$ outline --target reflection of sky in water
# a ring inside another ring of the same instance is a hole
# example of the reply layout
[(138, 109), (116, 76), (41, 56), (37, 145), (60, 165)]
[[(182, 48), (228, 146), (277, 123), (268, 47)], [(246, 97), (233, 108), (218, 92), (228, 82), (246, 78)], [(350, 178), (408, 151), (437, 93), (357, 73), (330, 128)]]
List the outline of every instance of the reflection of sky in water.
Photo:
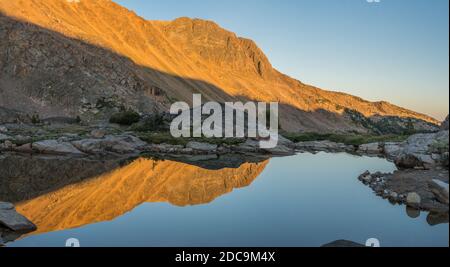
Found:
[(357, 176), (366, 170), (389, 172), (395, 168), (393, 164), (377, 158), (357, 157), (345, 154), (328, 154), (322, 153), (317, 155), (305, 154), (289, 157), (272, 159), (266, 169), (250, 186), (220, 197), (210, 204), (188, 207), (176, 207), (163, 203), (145, 203), (131, 212), (112, 221), (85, 226), (78, 229), (49, 233), (25, 238), (8, 245), (13, 246), (63, 246), (67, 238), (74, 237), (79, 239), (82, 246), (318, 246), (339, 239), (345, 239), (363, 243), (369, 238), (378, 238), (383, 246), (448, 246), (449, 234), (448, 224), (428, 226), (425, 213), (415, 220), (408, 217), (403, 206), (392, 206), (389, 202), (374, 195), (372, 191), (357, 180)]

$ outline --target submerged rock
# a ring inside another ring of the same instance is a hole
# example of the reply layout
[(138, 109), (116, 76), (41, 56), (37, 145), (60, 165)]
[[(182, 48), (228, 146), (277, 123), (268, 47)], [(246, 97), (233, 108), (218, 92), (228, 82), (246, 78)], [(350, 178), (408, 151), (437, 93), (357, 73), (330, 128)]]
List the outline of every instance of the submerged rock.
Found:
[(365, 245), (357, 243), (352, 241), (344, 240), (337, 240), (330, 243), (323, 245), (322, 247), (357, 247), (366, 247)]
[(6, 243), (11, 242), (18, 239), (22, 234), (22, 233), (15, 232), (9, 229), (0, 226), (0, 247), (4, 246)]

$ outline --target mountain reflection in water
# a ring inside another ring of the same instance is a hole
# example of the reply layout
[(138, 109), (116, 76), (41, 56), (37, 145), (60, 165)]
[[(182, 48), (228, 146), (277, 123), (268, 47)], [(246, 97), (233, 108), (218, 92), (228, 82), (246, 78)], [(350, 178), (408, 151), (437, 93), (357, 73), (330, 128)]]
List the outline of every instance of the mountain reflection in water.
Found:
[[(0, 190), (0, 200), (14, 202), (18, 211), (24, 215), (37, 225), (38, 229), (30, 235), (74, 228), (93, 223), (112, 220), (132, 210), (141, 204), (147, 202), (166, 202), (178, 206), (196, 205), (210, 203), (215, 199), (236, 189), (250, 185), (264, 169), (269, 161), (268, 159), (253, 160), (255, 163), (247, 163), (243, 158), (241, 162), (232, 162), (222, 159), (203, 161), (199, 159), (193, 159), (188, 163), (172, 160), (165, 160), (146, 158), (138, 158), (121, 167), (117, 161), (102, 161), (79, 159), (68, 159), (8, 157), (0, 160), (0, 165), (4, 171), (0, 175), (2, 182)], [(17, 168), (7, 162), (11, 163), (19, 161), (22, 168)], [(207, 169), (208, 161), (213, 168)], [(222, 164), (225, 168), (217, 168)], [(113, 170), (106, 171), (109, 167)]]

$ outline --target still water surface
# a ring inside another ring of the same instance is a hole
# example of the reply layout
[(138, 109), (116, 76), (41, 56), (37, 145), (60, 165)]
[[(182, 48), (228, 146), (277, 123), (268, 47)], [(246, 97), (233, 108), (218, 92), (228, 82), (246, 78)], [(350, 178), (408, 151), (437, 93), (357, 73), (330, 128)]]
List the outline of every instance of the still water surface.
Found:
[(358, 175), (366, 170), (388, 172), (395, 170), (395, 165), (383, 159), (340, 154), (319, 153), (315, 155), (307, 153), (289, 157), (275, 158), (257, 163), (246, 163), (237, 168), (211, 169), (173, 161), (155, 162), (151, 160), (139, 159), (129, 165), (100, 177), (65, 187), (17, 204), (18, 209), (39, 226), (38, 231), (8, 244), (8, 246), (63, 246), (68, 238), (77, 238), (83, 246), (311, 246), (320, 246), (335, 240), (342, 239), (363, 243), (370, 238), (378, 238), (383, 246), (449, 246), (449, 223), (430, 226), (427, 222), (427, 214), (423, 213), (415, 219), (408, 216), (404, 206), (396, 206), (374, 195), (372, 191), (357, 180)]

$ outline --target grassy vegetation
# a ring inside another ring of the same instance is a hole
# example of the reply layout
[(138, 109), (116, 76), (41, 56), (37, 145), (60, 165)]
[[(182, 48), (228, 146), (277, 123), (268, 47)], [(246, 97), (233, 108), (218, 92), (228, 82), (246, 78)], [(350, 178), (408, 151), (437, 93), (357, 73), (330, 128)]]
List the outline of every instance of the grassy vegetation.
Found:
[(338, 143), (342, 143), (348, 145), (360, 145), (369, 143), (380, 142), (401, 142), (406, 140), (410, 136), (406, 135), (372, 135), (350, 134), (329, 134), (307, 133), (294, 134), (290, 133), (284, 133), (283, 135), (290, 140), (294, 142), (319, 141), (324, 141), (326, 140)]

